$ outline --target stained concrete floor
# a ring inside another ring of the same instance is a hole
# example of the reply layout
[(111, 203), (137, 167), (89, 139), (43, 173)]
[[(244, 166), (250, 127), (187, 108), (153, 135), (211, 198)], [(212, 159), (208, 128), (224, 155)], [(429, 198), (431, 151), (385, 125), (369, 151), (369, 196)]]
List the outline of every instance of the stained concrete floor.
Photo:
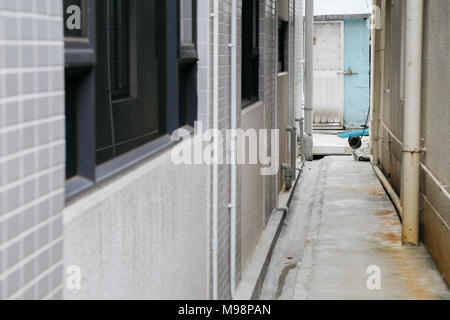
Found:
[[(401, 243), (401, 223), (393, 206), (371, 168), (369, 163), (355, 161), (353, 157), (343, 156), (341, 157), (327, 157), (319, 161), (307, 163), (293, 198), (289, 213), (274, 251), (262, 289), (261, 299), (303, 300), (314, 299), (350, 300), (393, 299), (409, 300), (414, 299), (450, 299), (450, 290), (446, 285), (427, 251), (423, 246), (416, 248), (404, 248)], [(380, 289), (370, 290), (367, 285), (369, 277), (368, 271), (369, 267), (376, 267), (380, 272)]]

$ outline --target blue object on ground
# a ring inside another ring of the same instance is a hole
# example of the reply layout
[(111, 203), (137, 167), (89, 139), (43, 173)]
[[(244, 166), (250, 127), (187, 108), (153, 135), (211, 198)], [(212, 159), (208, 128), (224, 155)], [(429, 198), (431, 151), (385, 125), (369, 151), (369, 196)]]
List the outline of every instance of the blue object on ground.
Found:
[(365, 136), (369, 136), (370, 134), (370, 130), (368, 129), (359, 129), (361, 130), (356, 130), (344, 132), (339, 132), (338, 135), (341, 138), (348, 138)]

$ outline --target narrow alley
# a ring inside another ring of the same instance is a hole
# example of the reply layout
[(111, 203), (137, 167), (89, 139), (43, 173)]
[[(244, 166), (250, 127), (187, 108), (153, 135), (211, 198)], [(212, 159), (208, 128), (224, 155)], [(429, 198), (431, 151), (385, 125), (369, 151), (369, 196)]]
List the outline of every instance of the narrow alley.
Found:
[(167, 300), (234, 301), (243, 301), (244, 308), (268, 299), (267, 308), (281, 300), (450, 300), (450, 0), (0, 0), (0, 300)]
[[(306, 164), (293, 197), (292, 203), (271, 260), (260, 298), (264, 300), (270, 299), (295, 300), (345, 300), (349, 299), (418, 300), (450, 299), (450, 292), (425, 247), (404, 247), (401, 240), (402, 232), (401, 224), (398, 214), (368, 162), (358, 162), (348, 156), (332, 156)], [(380, 272), (380, 288), (370, 288), (367, 283), (374, 269)]]

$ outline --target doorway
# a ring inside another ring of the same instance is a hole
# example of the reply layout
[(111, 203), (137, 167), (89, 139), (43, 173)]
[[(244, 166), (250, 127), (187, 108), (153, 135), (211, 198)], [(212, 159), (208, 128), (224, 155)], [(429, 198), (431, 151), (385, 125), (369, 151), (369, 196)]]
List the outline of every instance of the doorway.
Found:
[(314, 48), (314, 124), (315, 129), (330, 129), (339, 130), (344, 128), (344, 62), (344, 21), (324, 21), (315, 23)]

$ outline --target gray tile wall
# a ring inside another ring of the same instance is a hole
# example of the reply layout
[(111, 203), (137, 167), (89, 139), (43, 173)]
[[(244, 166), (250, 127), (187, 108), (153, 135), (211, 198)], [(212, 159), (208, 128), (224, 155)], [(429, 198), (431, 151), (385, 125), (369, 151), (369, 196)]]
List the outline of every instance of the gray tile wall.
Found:
[[(266, 128), (275, 128), (275, 82), (278, 76), (275, 72), (274, 57), (277, 49), (275, 43), (274, 25), (277, 21), (275, 6), (275, 0), (260, 0), (260, 100), (265, 101), (265, 110)], [(228, 206), (230, 201), (229, 166), (225, 165), (219, 167), (219, 239), (218, 243), (219, 257), (219, 299), (230, 299), (229, 272), (229, 227), (230, 223)], [(224, 131), (230, 127), (230, 85), (231, 81), (230, 74), (230, 50), (228, 45), (231, 40), (231, 0), (219, 0), (220, 27), (220, 56), (219, 60), (220, 68), (220, 101), (219, 122), (220, 130)], [(269, 218), (276, 206), (275, 177), (264, 177), (265, 199), (265, 210), (267, 219)], [(242, 0), (238, 0), (238, 7), (238, 101), (241, 101), (241, 77), (240, 73), (241, 55), (241, 28), (242, 4)], [(209, 21), (209, 47), (211, 59), (209, 63), (210, 77), (210, 88), (212, 88), (213, 30), (212, 19)], [(239, 280), (242, 270), (240, 253), (240, 234), (238, 231), (237, 240), (237, 277)], [(240, 196), (241, 192), (238, 190), (238, 216), (237, 227), (240, 231), (241, 215)], [(290, 0), (290, 27), (294, 26), (293, 0)], [(301, 18), (303, 14), (301, 9), (303, 1), (297, 0), (296, 12)], [(302, 36), (296, 35), (296, 47), (301, 49), (303, 45), (301, 41)], [(293, 61), (296, 71), (301, 70), (300, 61)], [(296, 27), (297, 32), (303, 32), (302, 24), (297, 22)], [(302, 75), (295, 74), (296, 81), (301, 81)], [(210, 11), (212, 11), (214, 0), (209, 0)], [(238, 189), (241, 186), (240, 177), (238, 172)], [(290, 42), (294, 39), (292, 31), (290, 31)], [(293, 95), (291, 91), (291, 105), (293, 110)], [(240, 122), (240, 113), (238, 113), (238, 127)], [(199, 88), (205, 87), (205, 84), (199, 84)], [(212, 99), (211, 90), (207, 90), (209, 94)], [(294, 60), (294, 55), (290, 55), (290, 59)], [(212, 104), (212, 100), (208, 100), (210, 107)], [(207, 98), (200, 97), (200, 101)], [(206, 118), (210, 119), (210, 112)]]
[(0, 0), (0, 299), (44, 299), (61, 298), (63, 278), (62, 259), (62, 211), (64, 203), (65, 161), (65, 145), (63, 39), (62, 1), (46, 0)]
[[(264, 75), (264, 90), (265, 112), (266, 128), (275, 128), (278, 126), (275, 122), (275, 81), (277, 81), (277, 72), (275, 72), (275, 66), (274, 61), (277, 48), (276, 43), (276, 38), (278, 29), (274, 29), (278, 19), (276, 16), (276, 4), (275, 0), (264, 0), (264, 14), (259, 16), (264, 18), (264, 26), (261, 30), (264, 34), (260, 35), (264, 38), (264, 61), (263, 65)], [(277, 204), (276, 183), (276, 176), (264, 176), (265, 184), (265, 212), (266, 220), (268, 220)], [(269, 138), (268, 143), (270, 149), (271, 147), (271, 141)]]

